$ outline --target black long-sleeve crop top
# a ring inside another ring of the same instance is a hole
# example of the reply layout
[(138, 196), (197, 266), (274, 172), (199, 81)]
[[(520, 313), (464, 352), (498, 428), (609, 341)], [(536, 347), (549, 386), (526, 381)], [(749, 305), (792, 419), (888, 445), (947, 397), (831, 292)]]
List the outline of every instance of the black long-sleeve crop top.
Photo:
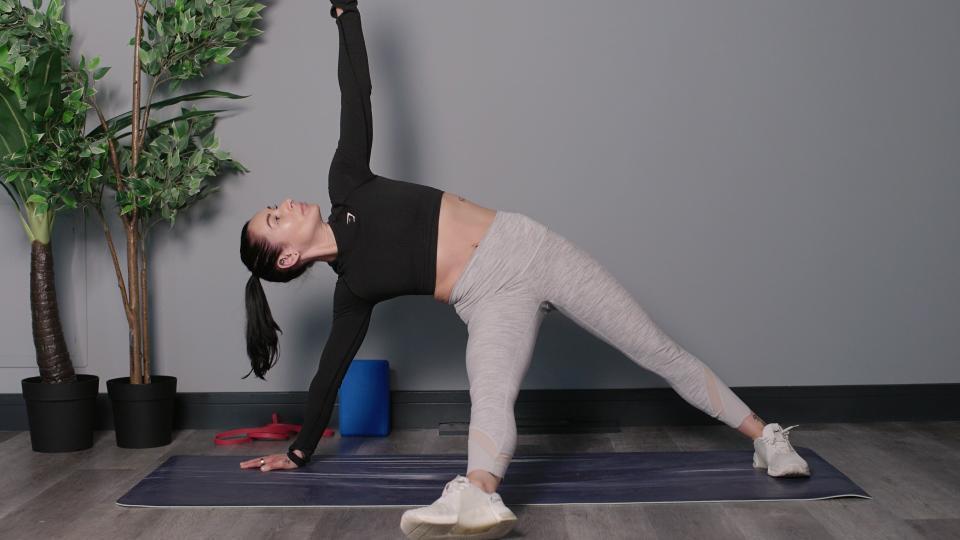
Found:
[[(335, 18), (339, 31), (338, 79), (341, 92), (340, 138), (329, 169), (328, 188), (332, 206), (328, 222), (337, 243), (337, 258), (328, 263), (338, 275), (334, 292), (332, 328), (321, 355), (317, 371), (310, 384), (302, 428), (289, 450), (299, 449), (309, 461), (329, 421), (340, 384), (366, 334), (373, 307), (377, 302), (403, 295), (433, 295), (435, 290), (437, 238), (442, 191), (432, 187), (383, 177), (372, 173), (369, 167), (372, 138), (371, 83), (367, 55), (356, 1), (331, 0), (330, 15)], [(345, 10), (338, 18), (335, 12), (336, 6)]]

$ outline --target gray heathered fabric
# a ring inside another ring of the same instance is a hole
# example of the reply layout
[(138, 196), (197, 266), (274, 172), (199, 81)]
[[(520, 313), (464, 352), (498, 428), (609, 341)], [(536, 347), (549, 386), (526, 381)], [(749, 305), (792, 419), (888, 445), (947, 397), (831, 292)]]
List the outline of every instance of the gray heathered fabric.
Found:
[(555, 309), (597, 337), (616, 348), (639, 365), (663, 377), (684, 400), (730, 427), (737, 428), (752, 411), (702, 362), (666, 335), (632, 296), (603, 266), (584, 250), (526, 215), (500, 210), (453, 288), (449, 301), (468, 328), (466, 362), (471, 401), (467, 473), (480, 468), (503, 478), (517, 444), (514, 403), (531, 359), (538, 331), (545, 314)]

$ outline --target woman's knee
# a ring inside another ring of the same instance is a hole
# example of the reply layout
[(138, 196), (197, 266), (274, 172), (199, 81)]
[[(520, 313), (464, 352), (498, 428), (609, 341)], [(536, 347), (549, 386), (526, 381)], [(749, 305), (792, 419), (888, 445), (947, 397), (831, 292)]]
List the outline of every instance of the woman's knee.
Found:
[(471, 404), (471, 425), (479, 427), (491, 433), (510, 432), (516, 432), (514, 412), (514, 406), (516, 399), (516, 392), (505, 391), (502, 387), (491, 390), (481, 390), (472, 385), (470, 390)]

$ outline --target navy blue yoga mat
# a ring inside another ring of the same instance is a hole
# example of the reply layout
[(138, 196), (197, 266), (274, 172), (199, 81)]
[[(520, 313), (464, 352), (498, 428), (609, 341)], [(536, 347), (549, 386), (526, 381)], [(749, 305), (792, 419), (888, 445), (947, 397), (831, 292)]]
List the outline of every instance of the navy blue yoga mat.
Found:
[[(752, 466), (752, 451), (643, 452), (555, 454), (515, 455), (498, 492), (508, 506), (546, 504), (718, 501), (806, 500), (839, 497), (870, 497), (865, 491), (809, 448), (794, 447), (811, 467), (811, 477), (775, 478)], [(173, 455), (117, 501), (120, 506), (180, 507), (351, 506), (427, 506), (439, 497), (446, 482), (466, 470), (466, 455), (328, 455), (316, 454), (305, 468), (262, 472), (258, 469), (240, 469), (239, 462), (258, 456)]]

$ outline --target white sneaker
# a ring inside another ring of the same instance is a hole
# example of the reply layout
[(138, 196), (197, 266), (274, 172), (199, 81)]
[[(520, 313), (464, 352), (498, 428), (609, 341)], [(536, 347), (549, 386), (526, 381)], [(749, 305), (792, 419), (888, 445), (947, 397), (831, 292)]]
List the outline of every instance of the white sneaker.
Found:
[(465, 490), (461, 496), (460, 507), (457, 524), (452, 532), (458, 534), (457, 538), (467, 538), (474, 540), (498, 539), (504, 536), (513, 528), (517, 521), (516, 515), (508, 508), (504, 504), (498, 493), (487, 493), (474, 484), (471, 489)]
[(402, 514), (400, 528), (408, 538), (421, 540), (434, 539), (458, 539), (481, 540), (500, 538), (512, 528), (517, 518), (509, 509), (504, 506), (499, 495), (495, 493), (489, 495), (462, 475), (458, 475), (445, 485), (442, 496), (429, 506), (407, 510)]
[(422, 539), (443, 537), (446, 533), (456, 525), (460, 504), (461, 493), (472, 484), (469, 479), (461, 475), (457, 476), (445, 485), (441, 497), (428, 506), (408, 510), (404, 512), (401, 518), (400, 527), (403, 532), (408, 538), (417, 539)]
[(789, 441), (789, 430), (799, 426), (795, 425), (784, 429), (777, 423), (771, 423), (764, 426), (761, 436), (753, 441), (755, 451), (753, 457), (753, 468), (767, 468), (767, 474), (774, 477), (793, 476), (810, 476), (809, 466), (805, 460), (797, 454)]

